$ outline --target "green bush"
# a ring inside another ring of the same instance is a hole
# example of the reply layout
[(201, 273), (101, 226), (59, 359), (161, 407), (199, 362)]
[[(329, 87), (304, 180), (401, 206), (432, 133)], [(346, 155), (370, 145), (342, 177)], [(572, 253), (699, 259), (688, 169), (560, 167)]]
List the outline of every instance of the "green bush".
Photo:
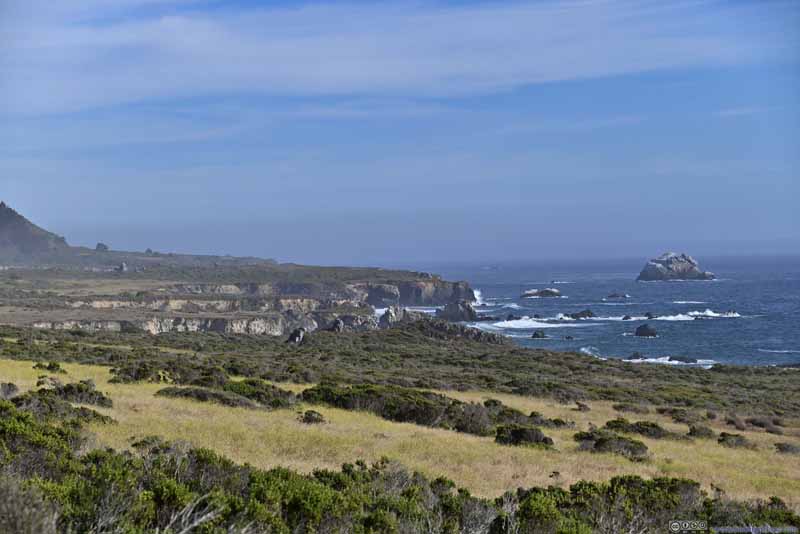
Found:
[(575, 441), (579, 442), (583, 450), (599, 453), (605, 452), (619, 454), (633, 461), (643, 461), (649, 457), (648, 449), (646, 445), (640, 441), (620, 436), (610, 431), (601, 429), (584, 432), (579, 432), (574, 435)]

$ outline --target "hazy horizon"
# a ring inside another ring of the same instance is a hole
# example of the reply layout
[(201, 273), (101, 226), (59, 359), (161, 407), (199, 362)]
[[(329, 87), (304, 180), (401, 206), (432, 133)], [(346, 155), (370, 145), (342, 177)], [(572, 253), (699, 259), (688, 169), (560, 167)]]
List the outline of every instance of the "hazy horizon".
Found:
[(305, 3), (191, 0), (92, 0), (73, 6), (11, 0), (0, 9), (0, 198), (37, 224), (85, 247), (102, 241), (117, 249), (267, 257), (304, 264), (379, 265), (650, 257), (670, 249), (702, 257), (800, 254), (800, 4), (792, 2), (567, 2)]

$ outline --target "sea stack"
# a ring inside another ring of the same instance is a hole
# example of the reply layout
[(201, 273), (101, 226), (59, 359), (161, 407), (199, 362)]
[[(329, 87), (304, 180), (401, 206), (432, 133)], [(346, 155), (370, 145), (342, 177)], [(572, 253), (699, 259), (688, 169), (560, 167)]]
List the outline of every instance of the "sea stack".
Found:
[(716, 277), (713, 273), (700, 270), (698, 262), (693, 258), (686, 254), (679, 254), (672, 252), (667, 252), (658, 257), (648, 261), (638, 276), (637, 281), (693, 280), (712, 280)]

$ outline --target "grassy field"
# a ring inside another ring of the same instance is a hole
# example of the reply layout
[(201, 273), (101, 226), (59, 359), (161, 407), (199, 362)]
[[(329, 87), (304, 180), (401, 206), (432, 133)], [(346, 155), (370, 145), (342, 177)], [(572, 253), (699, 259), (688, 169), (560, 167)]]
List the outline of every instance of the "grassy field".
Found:
[[(445, 475), (479, 496), (494, 497), (517, 487), (557, 485), (565, 487), (581, 479), (604, 480), (616, 475), (637, 474), (646, 477), (663, 475), (695, 478), (710, 492), (712, 485), (723, 489), (731, 497), (743, 499), (776, 495), (787, 501), (796, 511), (800, 506), (800, 464), (796, 456), (776, 454), (773, 445), (777, 440), (800, 444), (800, 431), (795, 427), (786, 429), (786, 436), (776, 436), (759, 431), (738, 432), (718, 421), (711, 424), (714, 430), (741, 433), (757, 445), (757, 450), (729, 449), (718, 445), (715, 440), (676, 441), (641, 438), (653, 453), (650, 462), (634, 463), (617, 456), (579, 452), (572, 436), (576, 430), (586, 430), (590, 423), (600, 426), (617, 415), (610, 402), (590, 401), (590, 412), (580, 412), (551, 400), (496, 393), (447, 391), (447, 395), (467, 401), (480, 401), (493, 397), (525, 412), (536, 410), (548, 417), (560, 417), (577, 422), (577, 429), (545, 429), (545, 433), (555, 440), (555, 451), (501, 446), (487, 438), (409, 424), (391, 422), (369, 414), (314, 406), (329, 422), (320, 426), (300, 424), (297, 413), (308, 406), (291, 410), (257, 411), (154, 396), (163, 384), (109, 384), (109, 367), (64, 363), (68, 374), (59, 376), (64, 382), (90, 378), (115, 401), (113, 409), (97, 409), (119, 421), (116, 425), (93, 425), (94, 445), (128, 449), (133, 439), (151, 435), (188, 441), (194, 445), (207, 447), (236, 461), (264, 468), (285, 466), (305, 473), (319, 467), (334, 468), (359, 458), (371, 461), (387, 456), (431, 476)], [(0, 381), (15, 382), (22, 390), (33, 388), (39, 373), (29, 361), (0, 360)], [(627, 416), (633, 420), (652, 420), (675, 432), (685, 433), (688, 428), (660, 415)], [(301, 392), (306, 386), (301, 384), (279, 384), (285, 388)]]

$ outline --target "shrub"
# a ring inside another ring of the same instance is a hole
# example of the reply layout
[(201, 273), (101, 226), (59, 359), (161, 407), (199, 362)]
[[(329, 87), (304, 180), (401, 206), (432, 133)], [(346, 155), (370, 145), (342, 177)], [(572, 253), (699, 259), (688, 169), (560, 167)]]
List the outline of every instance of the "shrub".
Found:
[(745, 422), (740, 419), (736, 414), (728, 414), (725, 421), (728, 425), (733, 426), (738, 430), (743, 431), (747, 429)]
[(52, 391), (57, 397), (70, 402), (85, 404), (90, 404), (106, 408), (110, 408), (114, 405), (111, 399), (101, 392), (97, 391), (94, 382), (90, 380), (86, 380), (76, 383), (71, 383), (63, 385), (59, 384), (55, 385)]
[(614, 432), (631, 433), (639, 434), (654, 439), (663, 439), (667, 438), (676, 439), (682, 437), (665, 429), (656, 423), (645, 421), (640, 421), (632, 423), (624, 418), (619, 418), (609, 421), (605, 425), (606, 429)]
[(46, 364), (42, 362), (37, 363), (32, 367), (35, 369), (47, 371), (53, 373), (66, 374), (66, 370), (64, 370), (58, 362), (52, 361)]
[(800, 454), (800, 446), (791, 443), (785, 442), (779, 442), (774, 444), (777, 452), (784, 454)]
[(650, 413), (650, 409), (646, 406), (638, 404), (628, 403), (616, 403), (611, 407), (616, 411), (625, 413), (626, 412), (631, 413), (642, 414), (646, 414)]
[(784, 432), (779, 428), (779, 424), (783, 422), (779, 418), (761, 417), (750, 417), (745, 420), (745, 422), (753, 426), (765, 429), (769, 433), (780, 435)]
[(743, 436), (739, 434), (733, 434), (725, 432), (721, 432), (717, 442), (724, 446), (734, 448), (746, 448), (755, 449), (755, 445), (748, 440)]
[(548, 447), (552, 447), (554, 441), (545, 435), (540, 429), (533, 427), (514, 424), (502, 425), (497, 427), (495, 441), (498, 443), (508, 445), (526, 445)]
[(156, 396), (190, 399), (202, 402), (210, 402), (219, 404), (230, 407), (240, 407), (254, 409), (259, 407), (255, 402), (234, 393), (198, 387), (167, 387), (156, 392)]
[(633, 461), (644, 461), (649, 455), (647, 446), (640, 441), (624, 437), (607, 430), (593, 430), (586, 432), (579, 432), (574, 435), (575, 441), (579, 442), (582, 450), (587, 450), (593, 452), (607, 452), (621, 455)]
[(57, 534), (58, 508), (50, 502), (45, 501), (40, 492), (34, 488), (24, 487), (20, 480), (0, 475), (0, 532), (20, 534)]
[(320, 413), (316, 411), (312, 410), (306, 410), (300, 418), (300, 421), (306, 424), (320, 424), (325, 422), (324, 416)]
[(14, 384), (9, 382), (10, 383), (0, 383), (0, 400), (5, 399), (9, 399), (15, 396), (19, 391), (18, 387)]
[(700, 424), (692, 424), (689, 428), (688, 436), (696, 438), (709, 439), (714, 438), (716, 435), (714, 431), (710, 427)]
[(296, 397), (293, 393), (274, 386), (263, 380), (257, 379), (246, 379), (242, 381), (230, 381), (225, 384), (222, 389), (229, 392), (233, 393), (256, 402), (262, 406), (270, 408), (287, 408), (296, 404)]
[(700, 422), (703, 418), (697, 413), (684, 408), (668, 407), (657, 407), (657, 413), (671, 417), (673, 421), (677, 423), (690, 424)]
[(73, 407), (71, 403), (63, 398), (53, 389), (39, 389), (14, 397), (11, 401), (16, 407), (30, 413), (43, 420), (62, 421), (76, 421), (89, 422), (112, 423), (113, 419), (88, 408), (84, 407)]

